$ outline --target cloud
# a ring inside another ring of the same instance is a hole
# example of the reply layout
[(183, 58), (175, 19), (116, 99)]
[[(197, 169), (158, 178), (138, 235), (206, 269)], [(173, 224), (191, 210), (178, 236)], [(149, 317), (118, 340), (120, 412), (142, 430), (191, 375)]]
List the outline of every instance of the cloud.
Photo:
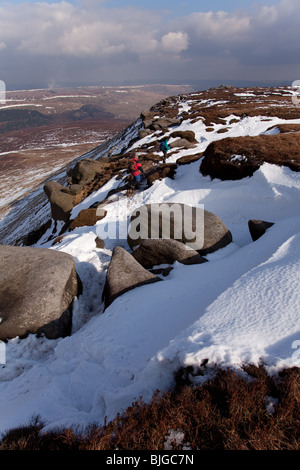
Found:
[(188, 35), (187, 33), (179, 32), (169, 32), (162, 37), (161, 41), (162, 47), (164, 51), (173, 53), (177, 54), (187, 49), (188, 47)]
[(298, 22), (300, 14), (300, 2), (296, 0), (281, 0), (277, 5), (256, 7), (250, 10), (238, 10), (231, 12), (197, 12), (169, 21), (166, 12), (134, 7), (108, 8), (109, 2), (89, 0), (80, 0), (75, 5), (65, 0), (59, 3), (25, 3), (0, 7), (0, 47), (1, 79), (11, 82), (18, 76), (28, 81), (34, 70), (36, 80), (49, 81), (49, 77), (58, 82), (83, 80), (87, 83), (97, 80), (132, 80), (173, 77), (180, 79), (189, 78), (213, 78), (222, 72), (223, 78), (247, 75), (251, 66), (261, 80), (268, 72), (281, 74), (279, 79), (299, 66), (299, 55), (300, 33)]
[(300, 2), (293, 0), (282, 0), (278, 5), (269, 7), (258, 7), (251, 12), (238, 10), (231, 13), (221, 12), (194, 13), (178, 22), (178, 28), (186, 32), (190, 39), (190, 46), (188, 53), (194, 56), (201, 56), (205, 54), (216, 57), (226, 54), (237, 59), (240, 64), (248, 65), (285, 64), (293, 63), (299, 65), (299, 55), (300, 33), (298, 25), (298, 20), (300, 13)]

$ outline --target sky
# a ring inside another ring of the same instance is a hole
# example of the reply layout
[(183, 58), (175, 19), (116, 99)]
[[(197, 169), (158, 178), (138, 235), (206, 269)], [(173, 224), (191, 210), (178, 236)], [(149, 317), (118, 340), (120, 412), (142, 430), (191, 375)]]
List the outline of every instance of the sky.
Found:
[(259, 0), (255, 2), (242, 0), (210, 1), (154, 0), (143, 2), (136, 0), (79, 0), (27, 2), (13, 0), (0, 2), (0, 78), (6, 85), (7, 89), (38, 87), (52, 87), (72, 85), (163, 83), (188, 83), (206, 81), (235, 82), (239, 81), (292, 82), (300, 78), (300, 30), (299, 26), (300, 0)]

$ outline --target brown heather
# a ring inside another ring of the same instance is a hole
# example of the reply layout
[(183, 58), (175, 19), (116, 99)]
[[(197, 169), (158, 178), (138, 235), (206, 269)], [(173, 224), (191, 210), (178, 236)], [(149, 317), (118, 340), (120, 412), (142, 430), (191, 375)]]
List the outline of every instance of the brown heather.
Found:
[[(300, 368), (285, 369), (276, 376), (269, 376), (263, 366), (258, 367), (249, 365), (244, 368), (243, 375), (231, 369), (216, 369), (215, 377), (201, 385), (196, 385), (192, 383), (194, 373), (192, 368), (183, 369), (177, 372), (173, 389), (163, 393), (157, 391), (150, 403), (144, 403), (142, 399), (134, 403), (112, 421), (103, 426), (93, 425), (84, 430), (64, 429), (43, 433), (43, 425), (37, 417), (30, 425), (11, 430), (4, 436), (0, 445), (0, 450), (163, 450), (169, 430), (181, 431), (184, 435), (184, 442), (180, 445), (173, 443), (173, 450), (187, 449), (194, 450), (300, 450)], [(270, 413), (266, 407), (266, 396), (277, 400), (274, 412)]]

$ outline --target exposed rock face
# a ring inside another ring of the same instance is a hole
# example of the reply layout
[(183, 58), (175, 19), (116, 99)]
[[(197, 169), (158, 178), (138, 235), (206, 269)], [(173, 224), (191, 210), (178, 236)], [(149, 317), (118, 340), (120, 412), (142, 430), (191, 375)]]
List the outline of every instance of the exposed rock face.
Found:
[(180, 138), (175, 141), (171, 143), (170, 142), (170, 147), (173, 148), (183, 148), (187, 149), (191, 148), (195, 148), (195, 144), (191, 143), (189, 140), (182, 138)]
[(244, 137), (228, 138), (213, 142), (209, 144), (206, 150), (200, 166), (200, 172), (205, 176), (209, 176), (212, 178), (218, 178), (222, 180), (236, 180), (251, 176), (265, 162), (272, 164), (283, 165), (287, 166), (294, 171), (300, 171), (300, 133), (297, 132), (272, 135), (248, 136)]
[(150, 239), (148, 240), (143, 240), (138, 247), (132, 254), (135, 259), (146, 269), (150, 269), (154, 266), (158, 266), (162, 264), (172, 264), (176, 261), (186, 265), (199, 264), (208, 261), (200, 255), (197, 251), (190, 249), (184, 244), (176, 240), (166, 239)]
[(270, 222), (259, 220), (250, 220), (248, 223), (249, 230), (253, 241), (255, 241), (261, 237), (266, 231), (270, 227), (275, 224)]
[(97, 174), (103, 173), (104, 169), (104, 165), (108, 163), (107, 159), (103, 161), (103, 159), (96, 160), (88, 159), (83, 159), (76, 163), (75, 167), (68, 170), (67, 175), (69, 178), (68, 180), (69, 184), (76, 184), (85, 185), (89, 183), (94, 179)]
[(184, 165), (192, 163), (199, 160), (203, 157), (203, 154), (201, 152), (200, 154), (192, 155), (188, 155), (180, 158), (176, 160), (176, 164), (179, 165)]
[(179, 241), (187, 245), (202, 255), (212, 252), (229, 244), (232, 240), (232, 235), (226, 226), (219, 217), (212, 213), (201, 208), (192, 207), (182, 204), (152, 204), (143, 206), (139, 208), (132, 214), (128, 237), (128, 243), (132, 250), (140, 244), (142, 240), (157, 238), (174, 239)]
[(106, 248), (105, 247), (105, 243), (104, 240), (97, 236), (95, 239), (95, 243), (97, 248), (102, 249)]
[(195, 137), (195, 133), (192, 131), (187, 130), (185, 131), (177, 131), (173, 132), (170, 136), (172, 138), (177, 138), (184, 139), (188, 141), (193, 144), (197, 144), (198, 143)]
[(61, 220), (67, 222), (69, 219), (70, 213), (74, 206), (74, 196), (71, 190), (61, 185), (55, 181), (49, 181), (44, 185), (44, 190), (49, 200), (51, 207), (51, 215), (54, 220)]
[(144, 269), (133, 257), (133, 256), (121, 247), (115, 247), (112, 256), (107, 272), (107, 276), (106, 283), (103, 295), (106, 308), (118, 297), (128, 291), (137, 287), (162, 280), (160, 278)]
[(141, 113), (141, 118), (143, 122), (144, 129), (148, 130), (148, 129), (153, 131), (160, 130), (164, 131), (173, 126), (177, 126), (181, 123), (181, 119), (177, 118), (177, 109), (173, 108), (169, 100), (165, 100), (160, 103), (163, 107), (163, 105), (167, 106), (163, 108), (164, 112), (164, 116), (158, 116), (156, 110), (151, 110), (145, 111)]
[(24, 337), (29, 334), (39, 334), (44, 333), (46, 337), (53, 339), (69, 335), (71, 331), (72, 311), (72, 304), (74, 297), (78, 295), (78, 290), (80, 282), (77, 276), (73, 257), (68, 254), (49, 249), (43, 249), (24, 247), (15, 247), (0, 245), (0, 315), (1, 319), (0, 328), (0, 339), (4, 340), (16, 337)]
[(170, 147), (173, 148), (194, 148), (197, 143), (198, 143), (195, 137), (195, 133), (192, 131), (187, 131), (189, 130), (185, 131), (177, 131), (173, 132), (170, 136), (172, 138), (178, 138), (174, 142), (170, 143)]
[(78, 215), (70, 224), (69, 229), (73, 230), (78, 227), (89, 226), (93, 226), (97, 223), (96, 222), (104, 218), (107, 212), (103, 210), (101, 212), (101, 216), (99, 210), (97, 214), (97, 208), (89, 208), (87, 209), (83, 209)]
[(177, 164), (171, 164), (173, 163), (169, 164), (163, 164), (159, 166), (156, 170), (149, 175), (147, 179), (147, 183), (149, 187), (153, 184), (154, 181), (163, 179), (167, 177), (173, 179), (175, 175), (177, 167)]

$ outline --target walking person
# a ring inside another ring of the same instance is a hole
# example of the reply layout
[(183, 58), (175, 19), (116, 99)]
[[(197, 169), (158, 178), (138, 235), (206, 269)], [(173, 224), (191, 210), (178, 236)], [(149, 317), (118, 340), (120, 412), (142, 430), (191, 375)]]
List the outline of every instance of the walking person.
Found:
[(134, 187), (138, 189), (139, 189), (140, 184), (141, 180), (141, 172), (144, 176), (145, 174), (141, 164), (135, 154), (134, 156), (130, 158), (129, 165), (129, 170), (134, 180)]
[(168, 144), (168, 139), (166, 138), (161, 142), (160, 147), (160, 149), (163, 153), (163, 162), (166, 163), (167, 153), (169, 149), (170, 151), (170, 148)]

